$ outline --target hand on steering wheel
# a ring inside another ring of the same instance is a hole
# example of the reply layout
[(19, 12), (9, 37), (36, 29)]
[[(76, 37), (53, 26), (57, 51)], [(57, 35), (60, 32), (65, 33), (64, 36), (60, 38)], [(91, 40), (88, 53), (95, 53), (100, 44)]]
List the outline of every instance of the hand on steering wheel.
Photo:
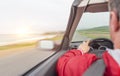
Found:
[(89, 42), (91, 41), (89, 40), (85, 42), (84, 42), (81, 44), (80, 45), (78, 48), (78, 50), (79, 50), (83, 53), (87, 53), (90, 49)]

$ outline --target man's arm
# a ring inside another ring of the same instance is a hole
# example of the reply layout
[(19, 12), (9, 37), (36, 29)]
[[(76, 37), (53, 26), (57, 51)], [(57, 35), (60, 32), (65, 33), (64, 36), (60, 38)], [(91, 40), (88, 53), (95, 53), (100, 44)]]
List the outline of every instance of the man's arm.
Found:
[(80, 50), (73, 49), (75, 50), (71, 50), (67, 52), (62, 56), (58, 59), (57, 64), (57, 68), (56, 68), (58, 72), (58, 76), (64, 76), (64, 70), (65, 66), (70, 59), (73, 58), (78, 55), (82, 55), (82, 54)]
[(57, 71), (59, 71), (58, 74), (60, 76), (64, 76), (63, 72), (64, 73), (65, 64), (66, 65), (68, 61), (76, 56), (80, 56), (83, 55), (83, 54), (88, 52), (90, 48), (88, 45), (89, 43), (89, 41), (86, 42), (84, 42), (81, 44), (80, 45), (78, 48), (78, 49), (71, 50), (67, 52), (62, 56), (60, 57), (57, 63)]

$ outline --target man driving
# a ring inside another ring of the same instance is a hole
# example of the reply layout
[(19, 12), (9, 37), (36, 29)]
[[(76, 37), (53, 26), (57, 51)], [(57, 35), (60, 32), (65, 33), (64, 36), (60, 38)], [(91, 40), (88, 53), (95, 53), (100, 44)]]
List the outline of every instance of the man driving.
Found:
[[(103, 76), (120, 76), (120, 0), (109, 0), (110, 17), (110, 31), (111, 39), (114, 45), (114, 49), (109, 49), (108, 47), (107, 51), (102, 54), (102, 57), (106, 66)], [(78, 47), (77, 51), (75, 48), (75, 50), (71, 50), (66, 53), (61, 57), (59, 59), (57, 65), (58, 76), (82, 76), (85, 72), (90, 66), (91, 65), (96, 61), (99, 59), (95, 54), (88, 53), (88, 52), (90, 48), (88, 45), (90, 41), (86, 41), (88, 42), (84, 42)]]

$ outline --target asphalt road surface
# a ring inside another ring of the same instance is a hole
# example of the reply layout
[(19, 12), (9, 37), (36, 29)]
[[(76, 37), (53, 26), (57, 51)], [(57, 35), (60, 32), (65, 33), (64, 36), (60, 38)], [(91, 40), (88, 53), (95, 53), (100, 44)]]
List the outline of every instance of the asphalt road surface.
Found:
[(72, 41), (83, 41), (90, 40), (90, 38), (85, 37), (87, 36), (80, 35), (80, 33), (79, 32), (75, 32), (74, 36), (73, 37)]
[(22, 49), (8, 50), (0, 51), (0, 76), (20, 76), (27, 71), (43, 60), (45, 59), (54, 53), (54, 51), (48, 51), (42, 50), (35, 48), (24, 48)]

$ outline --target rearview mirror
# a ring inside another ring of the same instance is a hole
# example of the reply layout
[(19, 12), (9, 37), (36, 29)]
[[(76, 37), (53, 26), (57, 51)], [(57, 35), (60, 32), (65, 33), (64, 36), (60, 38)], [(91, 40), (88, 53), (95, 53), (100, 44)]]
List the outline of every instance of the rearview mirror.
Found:
[(52, 50), (54, 47), (54, 42), (50, 40), (41, 40), (43, 41), (39, 41), (37, 47), (37, 48), (47, 50)]

